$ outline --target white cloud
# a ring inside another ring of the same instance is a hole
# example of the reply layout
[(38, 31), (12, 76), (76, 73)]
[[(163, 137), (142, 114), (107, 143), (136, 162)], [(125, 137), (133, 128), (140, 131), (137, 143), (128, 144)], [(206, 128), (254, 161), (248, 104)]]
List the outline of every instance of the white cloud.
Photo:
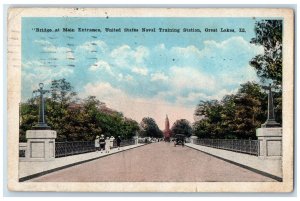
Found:
[(34, 42), (39, 44), (43, 46), (49, 46), (53, 44), (46, 40), (34, 40)]
[(177, 97), (176, 102), (176, 103), (186, 105), (184, 104), (190, 103), (194, 103), (196, 100), (197, 102), (200, 100), (221, 100), (225, 95), (229, 95), (234, 93), (237, 92), (237, 89), (229, 91), (230, 90), (224, 89), (222, 89), (211, 95), (205, 93), (197, 92), (191, 92), (186, 96), (181, 96)]
[(133, 76), (129, 75), (126, 75), (124, 78), (125, 81), (130, 81), (134, 80)]
[(54, 68), (56, 67), (50, 67), (37, 60), (33, 60), (33, 61), (24, 62), (21, 67), (25, 67), (23, 71), (22, 72), (25, 78), (26, 78), (26, 75), (31, 75), (35, 77), (33, 78), (40, 80), (44, 80), (59, 77), (67, 76), (73, 73), (75, 71), (71, 68), (60, 67)]
[(111, 55), (113, 58), (122, 57), (127, 57), (132, 51), (131, 47), (127, 45), (123, 45), (111, 51)]
[(168, 77), (162, 72), (157, 72), (152, 74), (151, 75), (151, 81), (164, 81), (168, 80)]
[(263, 48), (262, 46), (258, 46), (254, 44), (249, 43), (249, 42), (242, 37), (240, 36), (236, 36), (238, 37), (232, 37), (219, 43), (213, 42), (215, 41), (208, 41), (203, 43), (211, 43), (220, 48), (232, 48), (232, 45), (238, 45), (240, 47), (244, 47), (241, 49), (246, 49), (250, 51), (252, 51), (257, 54), (263, 53)]
[(258, 79), (256, 72), (253, 68), (248, 65), (247, 65), (243, 67), (236, 71), (233, 71), (229, 74), (225, 72), (226, 73), (220, 73), (219, 76), (220, 80), (222, 80), (223, 81), (219, 83), (222, 85), (235, 85), (244, 83), (247, 81), (254, 81), (258, 82), (259, 81), (259, 77)]
[(26, 61), (22, 63), (22, 66), (23, 70), (32, 70), (31, 68), (35, 66), (41, 66), (45, 65), (40, 61), (36, 60), (32, 60), (30, 61)]
[(113, 75), (112, 70), (111, 72), (111, 67), (106, 61), (100, 60), (90, 66), (89, 69), (91, 71), (96, 72), (94, 71), (99, 71), (103, 70), (107, 72), (112, 75)]
[(128, 61), (129, 61), (128, 59), (132, 53), (131, 47), (127, 45), (123, 45), (111, 51), (110, 55), (117, 65), (122, 68), (127, 67), (129, 65)]
[(206, 74), (194, 68), (190, 67), (182, 67), (174, 66), (170, 68), (170, 75), (169, 73), (170, 81), (170, 85), (174, 87), (174, 90), (200, 89), (213, 90), (216, 88), (216, 82), (213, 76)]
[(169, 96), (174, 97), (173, 99), (179, 104), (191, 104), (196, 102), (199, 100), (220, 99), (229, 92), (236, 91), (239, 87), (239, 85), (248, 81), (258, 81), (258, 78), (254, 69), (248, 65), (249, 60), (255, 55), (263, 53), (263, 49), (262, 47), (251, 44), (242, 37), (232, 37), (223, 41), (219, 42), (211, 40), (204, 41), (204, 47), (201, 49), (193, 45), (185, 47), (174, 47), (170, 49), (170, 53), (168, 58), (175, 58), (176, 65), (169, 67), (169, 71), (167, 71), (168, 81), (169, 86), (168, 90), (173, 92)]
[(176, 104), (172, 104), (158, 97), (148, 98), (143, 98), (130, 96), (130, 95), (106, 82), (97, 82), (93, 83), (89, 83), (84, 86), (84, 93), (79, 95), (84, 98), (88, 95), (94, 95), (100, 100), (106, 103), (108, 106), (121, 112), (127, 117), (129, 117), (139, 122), (141, 121), (143, 117), (150, 117), (154, 118), (161, 129), (165, 128), (164, 127), (164, 123), (165, 115), (168, 114), (171, 124), (178, 119), (183, 118), (187, 119), (192, 122), (193, 120), (193, 116), (194, 106), (189, 107), (182, 105)]
[(57, 59), (58, 61), (70, 58), (74, 58), (74, 54), (72, 52), (70, 48), (61, 46), (57, 46), (46, 40), (36, 40), (33, 42), (40, 44), (42, 46), (42, 50), (46, 53), (47, 53), (53, 58)]
[(137, 66), (133, 67), (131, 71), (137, 74), (145, 76), (148, 74), (148, 69), (144, 67), (135, 67)]
[(201, 50), (201, 55), (205, 56), (206, 55), (212, 55), (224, 57), (226, 58), (225, 56), (237, 59), (243, 54), (249, 56), (249, 54), (257, 55), (258, 54), (262, 54), (263, 52), (263, 47), (252, 44), (251, 44), (242, 37), (238, 36), (239, 37), (232, 37), (228, 39), (221, 42), (217, 42), (213, 40), (207, 40), (203, 42), (205, 47)]
[(139, 46), (134, 49), (133, 49), (128, 45), (123, 45), (121, 46), (116, 48), (111, 51), (110, 56), (117, 65), (118, 66), (121, 68), (129, 68), (133, 65), (140, 65), (144, 64), (144, 60), (149, 56), (149, 49), (143, 46)]
[(189, 45), (191, 46), (183, 47), (174, 47), (171, 49), (171, 53), (172, 52), (179, 56), (180, 57), (188, 57), (195, 56), (200, 58), (204, 55), (202, 55), (200, 50), (195, 46), (193, 45)]
[(199, 92), (191, 92), (186, 96), (177, 96), (176, 101), (178, 104), (182, 104), (183, 105), (188, 103), (192, 103), (196, 101), (203, 100), (207, 99), (207, 94), (206, 94)]
[(205, 62), (209, 62), (212, 65), (209, 67), (216, 69), (219, 67), (224, 67), (219, 64), (221, 64), (230, 61), (237, 63), (238, 65), (232, 66), (238, 69), (242, 61), (244, 66), (246, 61), (247, 64), (252, 55), (263, 54), (263, 47), (251, 44), (246, 40), (242, 37), (238, 36), (239, 37), (232, 37), (220, 42), (213, 40), (209, 40), (203, 41), (204, 48), (200, 49), (194, 45), (192, 45), (185, 47), (173, 47), (169, 50), (173, 57), (184, 62), (184, 65), (188, 65), (187, 63), (198, 65), (201, 64), (205, 64)]
[[(72, 68), (60, 67), (50, 67), (37, 60), (32, 60), (34, 61), (30, 61), (24, 62), (22, 64), (22, 89), (26, 94), (31, 95), (33, 90), (37, 88), (37, 84), (41, 82), (43, 82), (45, 85), (50, 84), (53, 79), (59, 79), (67, 77), (74, 73), (74, 69)], [(22, 96), (22, 100), (26, 100), (29, 96)]]
[(115, 96), (125, 96), (121, 90), (116, 88), (112, 87), (110, 83), (106, 82), (97, 82), (93, 83), (89, 83), (84, 86), (85, 92), (91, 95), (94, 95), (99, 96), (100, 100), (101, 99), (109, 100), (114, 99)]
[(149, 52), (148, 48), (142, 46), (138, 46), (134, 52), (134, 54), (133, 52), (136, 63), (143, 63), (145, 58), (147, 58), (149, 56)]
[(122, 73), (119, 73), (117, 77), (118, 81), (125, 81), (129, 82), (134, 80), (133, 76), (129, 75), (128, 74), (124, 76)]
[(155, 46), (154, 50), (159, 51), (165, 50), (166, 49), (165, 44), (161, 43), (162, 44), (157, 44), (159, 45)]
[(106, 51), (108, 48), (107, 44), (103, 41), (99, 40), (95, 40), (93, 41), (89, 41), (84, 43), (76, 48), (76, 51), (90, 51), (94, 50), (99, 49), (103, 52), (107, 52)]

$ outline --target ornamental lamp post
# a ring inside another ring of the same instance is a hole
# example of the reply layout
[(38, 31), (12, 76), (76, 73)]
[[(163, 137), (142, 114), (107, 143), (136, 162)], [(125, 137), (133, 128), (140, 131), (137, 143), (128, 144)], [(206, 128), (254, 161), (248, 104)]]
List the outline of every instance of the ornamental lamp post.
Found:
[(55, 140), (57, 136), (57, 132), (54, 130), (50, 130), (50, 127), (47, 125), (45, 117), (45, 113), (44, 94), (49, 93), (49, 90), (43, 90), (44, 84), (42, 83), (39, 84), (39, 89), (33, 91), (34, 94), (39, 93), (39, 97), (40, 101), (39, 106), (39, 117), (38, 122), (35, 126), (34, 125), (32, 130), (27, 130), (26, 133), (27, 145), (25, 153), (25, 160), (28, 161), (33, 161), (37, 162), (39, 161), (43, 162), (47, 161), (51, 161), (55, 159)]
[(273, 98), (272, 87), (270, 83), (269, 86), (263, 86), (263, 89), (268, 90), (268, 114), (267, 119), (265, 123), (261, 125), (262, 128), (279, 127), (280, 127), (280, 125), (277, 121), (276, 123), (274, 109)]
[(44, 85), (43, 83), (39, 83), (39, 89), (33, 91), (33, 93), (40, 93), (39, 97), (40, 101), (39, 108), (39, 119), (37, 125), (33, 126), (33, 129), (38, 130), (50, 130), (50, 126), (47, 125), (45, 117), (45, 111), (44, 94), (51, 92), (49, 90), (45, 90), (43, 89)]

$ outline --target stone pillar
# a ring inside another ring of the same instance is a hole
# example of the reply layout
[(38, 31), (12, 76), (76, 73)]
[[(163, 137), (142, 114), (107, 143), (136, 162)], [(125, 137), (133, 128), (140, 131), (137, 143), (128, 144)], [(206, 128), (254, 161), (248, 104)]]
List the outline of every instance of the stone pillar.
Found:
[(56, 131), (52, 130), (28, 130), (27, 132), (26, 130), (27, 145), (27, 149), (25, 154), (26, 160), (27, 161), (50, 161), (55, 159), (55, 145)]
[(259, 157), (269, 159), (280, 159), (282, 155), (282, 128), (280, 127), (276, 127), (272, 128), (258, 128), (256, 131), (256, 136), (258, 137), (259, 143)]
[(192, 145), (193, 144), (195, 144), (195, 140), (199, 139), (198, 138), (198, 137), (193, 135), (193, 136), (190, 137)]

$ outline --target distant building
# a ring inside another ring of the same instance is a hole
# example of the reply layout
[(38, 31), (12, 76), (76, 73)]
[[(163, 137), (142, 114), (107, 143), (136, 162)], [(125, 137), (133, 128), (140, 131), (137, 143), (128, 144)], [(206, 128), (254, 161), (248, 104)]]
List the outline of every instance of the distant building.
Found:
[(170, 127), (168, 116), (166, 115), (165, 123), (165, 127), (164, 132), (163, 131), (165, 141), (169, 141), (171, 136), (171, 132)]

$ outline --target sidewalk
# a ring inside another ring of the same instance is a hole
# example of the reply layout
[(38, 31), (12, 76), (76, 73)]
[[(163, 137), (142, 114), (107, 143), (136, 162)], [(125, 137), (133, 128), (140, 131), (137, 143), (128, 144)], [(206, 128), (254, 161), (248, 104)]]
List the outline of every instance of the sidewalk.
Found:
[(282, 180), (282, 160), (278, 159), (262, 159), (256, 156), (229, 151), (226, 150), (213, 148), (199, 145), (197, 145), (190, 143), (186, 143), (185, 145), (189, 147), (200, 151), (216, 157), (226, 161), (237, 165), (253, 171), (267, 176), (272, 177), (277, 180)]
[(121, 147), (119, 151), (117, 148), (113, 149), (111, 149), (110, 153), (100, 152), (91, 152), (83, 154), (74, 155), (65, 157), (57, 158), (55, 160), (47, 162), (33, 162), (19, 161), (19, 180), (20, 182), (28, 180), (45, 174), (69, 167), (90, 161), (103, 157), (110, 155), (128, 150), (139, 147), (144, 145), (146, 144), (136, 144), (138, 145), (133, 145), (122, 147)]

